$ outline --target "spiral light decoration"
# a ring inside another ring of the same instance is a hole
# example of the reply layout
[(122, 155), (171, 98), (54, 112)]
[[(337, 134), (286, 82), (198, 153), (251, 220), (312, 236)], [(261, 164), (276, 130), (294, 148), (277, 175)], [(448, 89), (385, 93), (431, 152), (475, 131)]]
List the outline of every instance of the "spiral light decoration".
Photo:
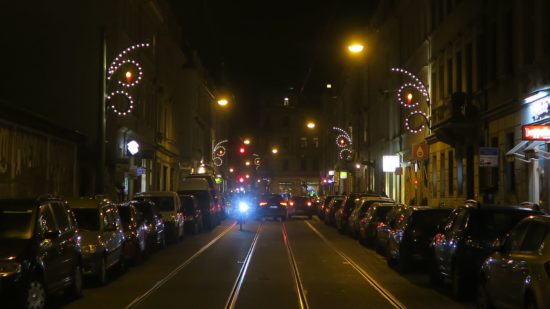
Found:
[(261, 164), (261, 159), (259, 155), (257, 154), (253, 154), (254, 157), (253, 162), (256, 167), (255, 169), (257, 170)]
[(212, 151), (212, 160), (214, 165), (218, 167), (222, 165), (223, 165), (223, 160), (222, 158), (224, 157), (226, 153), (226, 149), (224, 145), (222, 145), (228, 142), (228, 140), (222, 140), (216, 144)]
[[(401, 85), (397, 92), (397, 99), (400, 104), (401, 105), (407, 108), (414, 109), (405, 117), (405, 126), (406, 130), (412, 133), (420, 133), (428, 126), (429, 128), (430, 121), (428, 115), (419, 109), (420, 103), (418, 100), (408, 102), (403, 99), (408, 95), (404, 91), (407, 89), (413, 89), (422, 95), (422, 97), (428, 106), (430, 106), (430, 99), (429, 94), (425, 86), (417, 76), (401, 68), (392, 68), (391, 71), (407, 76), (412, 82), (407, 82)], [(411, 124), (413, 117), (421, 117), (423, 122), (419, 125), (415, 126)]]
[[(147, 43), (139, 43), (131, 46), (125, 49), (116, 56), (110, 65), (107, 71), (107, 80), (109, 81), (121, 75), (116, 73), (123, 67), (132, 66), (135, 70), (137, 75), (132, 81), (128, 80), (116, 80), (117, 86), (122, 87), (129, 90), (139, 84), (143, 76), (143, 69), (138, 61), (128, 58), (131, 53), (139, 49), (148, 47), (151, 45)], [(120, 116), (125, 116), (131, 113), (135, 105), (132, 97), (128, 91), (116, 90), (110, 93), (107, 97), (107, 102), (111, 101), (114, 96), (124, 96), (128, 102), (126, 109), (119, 108), (118, 109), (114, 103), (108, 103), (114, 113)]]
[(339, 149), (340, 147), (339, 154), (339, 158), (343, 160), (347, 160), (351, 159), (352, 151), (352, 140), (350, 136), (346, 131), (342, 129), (337, 127), (333, 127), (333, 130), (337, 131), (336, 144)]

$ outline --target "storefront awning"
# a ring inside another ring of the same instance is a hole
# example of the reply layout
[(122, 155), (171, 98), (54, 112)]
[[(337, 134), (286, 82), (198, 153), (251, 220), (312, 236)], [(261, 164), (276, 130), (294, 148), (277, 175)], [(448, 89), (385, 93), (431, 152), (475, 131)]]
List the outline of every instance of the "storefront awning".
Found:
[(523, 159), (525, 158), (525, 152), (527, 151), (531, 151), (536, 148), (546, 143), (545, 141), (528, 141), (522, 140), (506, 153), (506, 156), (514, 156)]

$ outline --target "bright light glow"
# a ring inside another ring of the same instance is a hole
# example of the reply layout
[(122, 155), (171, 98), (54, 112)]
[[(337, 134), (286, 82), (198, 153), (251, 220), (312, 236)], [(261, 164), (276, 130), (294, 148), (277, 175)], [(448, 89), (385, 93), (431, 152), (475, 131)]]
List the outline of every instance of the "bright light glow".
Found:
[(273, 154), (277, 154), (278, 152), (278, 148), (272, 148), (272, 152)]
[(395, 169), (400, 166), (400, 160), (399, 156), (393, 155), (385, 155), (387, 156), (383, 156), (383, 172), (395, 172)]
[(262, 181), (259, 179), (256, 181), (259, 183)]
[(364, 47), (362, 44), (358, 43), (355, 43), (348, 46), (348, 50), (352, 53), (359, 53), (363, 51)]
[(127, 71), (125, 75), (126, 79), (129, 81), (131, 80), (133, 75), (131, 71)]
[(326, 85), (327, 90), (328, 89), (331, 89), (332, 87), (332, 86), (330, 83)]
[(309, 122), (308, 121), (307, 126), (309, 129), (314, 129), (316, 126), (317, 125), (313, 122)]
[(329, 176), (331, 176), (335, 175), (335, 171), (333, 170), (329, 170), (328, 173)]
[(251, 177), (249, 176), (251, 175), (247, 174), (245, 176), (247, 179)]
[(204, 166), (200, 166), (198, 169), (198, 174), (205, 174), (206, 172), (206, 170)]
[(407, 97), (407, 102), (410, 104), (412, 101), (413, 97), (412, 93), (408, 93), (406, 99)]
[(548, 92), (546, 91), (540, 91), (535, 94), (526, 98), (524, 101), (524, 103), (530, 103), (535, 101), (548, 95)]
[(341, 171), (340, 174), (340, 178), (342, 179), (346, 179), (348, 178), (348, 174), (347, 171)]
[(217, 103), (218, 105), (223, 106), (227, 106), (229, 102), (227, 99), (223, 98), (222, 98), (218, 100)]
[(240, 147), (239, 152), (242, 154), (246, 153), (245, 152), (245, 148), (244, 147)]
[(250, 143), (250, 139), (246, 138), (246, 140), (245, 138), (243, 142), (245, 143), (243, 144), (249, 145)]
[(356, 166), (357, 169), (360, 169), (361, 168), (361, 164), (357, 163)]
[(239, 201), (239, 211), (242, 212), (247, 212), (249, 208), (249, 205), (245, 202), (241, 201), (240, 203)]
[(250, 166), (250, 161), (246, 161), (245, 164), (246, 166)]
[(131, 155), (134, 155), (138, 153), (139, 151), (139, 143), (134, 140), (131, 141), (127, 143), (127, 148)]
[(233, 173), (234, 171), (233, 167), (232, 169), (231, 167), (229, 170), (230, 173)]
[(244, 178), (242, 177), (240, 177), (239, 180), (240, 183), (243, 183), (244, 182)]

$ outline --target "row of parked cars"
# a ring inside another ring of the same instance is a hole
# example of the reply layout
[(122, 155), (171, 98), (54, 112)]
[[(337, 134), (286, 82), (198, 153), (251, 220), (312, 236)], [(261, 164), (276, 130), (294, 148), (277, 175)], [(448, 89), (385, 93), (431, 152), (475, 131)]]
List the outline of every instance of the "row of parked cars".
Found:
[(355, 238), (361, 243), (384, 255), (389, 265), (401, 272), (417, 269), (426, 271), (435, 287), (449, 282), (453, 296), (459, 300), (475, 299), (479, 307), (518, 308), (550, 308), (550, 217), (530, 203), (509, 206), (497, 205), (484, 205), (472, 200), (456, 208), (437, 208), (425, 206), (406, 206), (376, 194), (355, 193), (348, 195), (327, 196), (317, 209), (319, 218), (327, 224), (335, 226), (338, 230)]
[(193, 234), (212, 228), (225, 218), (223, 201), (209, 188), (187, 188), (179, 192), (145, 192), (136, 194), (133, 200), (121, 203), (116, 203), (102, 196), (78, 198), (64, 198), (48, 195), (30, 199), (0, 199), (0, 304), (24, 308), (44, 308), (51, 293), (65, 292), (73, 297), (80, 297), (84, 281), (89, 281), (103, 286), (108, 280), (108, 273), (114, 270), (124, 270), (129, 263), (137, 265), (148, 255), (166, 246), (167, 242), (177, 243), (186, 234)]

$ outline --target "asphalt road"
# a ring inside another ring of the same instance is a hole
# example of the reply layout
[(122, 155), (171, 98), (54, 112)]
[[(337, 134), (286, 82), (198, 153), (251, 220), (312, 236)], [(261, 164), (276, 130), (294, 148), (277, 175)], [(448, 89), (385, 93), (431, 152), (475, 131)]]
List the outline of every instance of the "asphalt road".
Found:
[(427, 275), (420, 271), (413, 272), (403, 275), (388, 267), (383, 257), (314, 218), (310, 220), (304, 219), (294, 219), (283, 222), (267, 220), (246, 222), (242, 232), (233, 220), (227, 220), (210, 232), (186, 237), (181, 241), (151, 255), (140, 265), (131, 267), (123, 273), (113, 273), (108, 284), (102, 287), (86, 286), (83, 297), (72, 301), (61, 297), (54, 297), (50, 307), (85, 308), (298, 308), (474, 308), (473, 303), (460, 303), (451, 299), (448, 286), (435, 288), (430, 285)]

